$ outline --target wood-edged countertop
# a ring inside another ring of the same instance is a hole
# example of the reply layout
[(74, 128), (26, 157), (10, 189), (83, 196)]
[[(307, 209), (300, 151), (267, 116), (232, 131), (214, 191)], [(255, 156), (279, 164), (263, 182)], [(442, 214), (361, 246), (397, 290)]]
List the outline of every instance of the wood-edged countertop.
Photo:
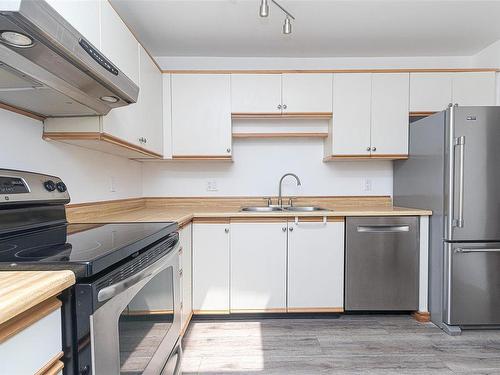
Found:
[(35, 306), (61, 293), (61, 292), (75, 283), (75, 275), (70, 270), (63, 270), (61, 271), (0, 271), (0, 325)]
[(248, 206), (261, 206), (266, 205), (264, 198), (148, 198), (103, 202), (99, 202), (92, 204), (81, 204), (71, 205), (67, 208), (68, 220), (74, 223), (142, 222), (157, 222), (172, 221), (176, 222), (181, 226), (193, 220), (214, 219), (249, 218), (265, 218), (322, 217), (371, 216), (431, 216), (433, 211), (393, 206), (390, 197), (382, 197), (299, 197), (294, 204), (298, 206), (303, 205), (312, 205), (322, 207), (326, 211), (306, 212), (291, 212), (287, 211), (265, 212), (242, 212), (240, 208)]

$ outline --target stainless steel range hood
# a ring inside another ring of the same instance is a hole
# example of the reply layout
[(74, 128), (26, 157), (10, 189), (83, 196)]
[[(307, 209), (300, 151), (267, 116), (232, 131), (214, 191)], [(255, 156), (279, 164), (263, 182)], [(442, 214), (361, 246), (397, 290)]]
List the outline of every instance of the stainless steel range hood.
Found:
[(0, 2), (0, 102), (45, 117), (56, 117), (102, 115), (107, 113), (113, 108), (124, 106), (137, 101), (139, 87), (101, 53), (48, 4), (42, 0), (11, 0)]

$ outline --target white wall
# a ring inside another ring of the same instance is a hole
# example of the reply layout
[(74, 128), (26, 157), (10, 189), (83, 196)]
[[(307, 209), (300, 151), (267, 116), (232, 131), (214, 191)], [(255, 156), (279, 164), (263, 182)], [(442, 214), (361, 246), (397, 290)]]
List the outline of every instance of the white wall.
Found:
[[(0, 110), (0, 168), (25, 170), (55, 175), (61, 178), (67, 184), (72, 203), (139, 197), (143, 194), (141, 188), (142, 171), (141, 164), (127, 159), (58, 142), (47, 142), (42, 139), (43, 124), (39, 121), (7, 111)], [(111, 192), (111, 181), (113, 177), (115, 190)]]
[[(233, 142), (233, 162), (184, 162), (180, 161), (143, 163), (143, 196), (255, 196), (278, 195), (278, 180), (286, 172), (296, 173), (302, 181), (302, 187), (296, 188), (294, 179), (289, 177), (284, 182), (284, 195), (392, 195), (392, 161), (338, 162), (323, 163), (323, 141), (318, 139), (240, 139)], [(207, 191), (207, 183), (211, 180), (216, 182), (218, 191)], [(371, 191), (364, 191), (365, 178), (371, 181)]]

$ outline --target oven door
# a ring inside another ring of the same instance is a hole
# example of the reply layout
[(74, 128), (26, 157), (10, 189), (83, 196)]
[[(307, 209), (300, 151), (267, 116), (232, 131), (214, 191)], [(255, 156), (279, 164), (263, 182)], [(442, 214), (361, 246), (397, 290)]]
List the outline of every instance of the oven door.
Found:
[(180, 312), (180, 283), (178, 245), (166, 255), (127, 279), (102, 289), (98, 293), (98, 302), (107, 301), (90, 316), (90, 325), (92, 356), (92, 370), (93, 375), (136, 374), (154, 375), (167, 374), (166, 368), (174, 368), (174, 373), (178, 372), (182, 351), (177, 347), (181, 329)]

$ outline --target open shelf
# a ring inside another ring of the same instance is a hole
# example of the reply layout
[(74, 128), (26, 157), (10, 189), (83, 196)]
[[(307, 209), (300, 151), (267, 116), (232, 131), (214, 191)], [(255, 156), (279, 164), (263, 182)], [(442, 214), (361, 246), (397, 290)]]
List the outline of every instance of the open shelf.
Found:
[(324, 138), (328, 137), (328, 133), (324, 132), (278, 132), (270, 133), (272, 132), (263, 133), (241, 132), (235, 132), (232, 134), (233, 138)]
[(332, 118), (333, 114), (330, 112), (316, 112), (312, 113), (285, 113), (281, 114), (277, 113), (232, 113), (231, 115), (232, 119), (240, 119), (244, 120), (261, 119), (263, 120), (268, 119), (302, 119), (306, 120), (309, 119), (324, 120), (328, 120)]

